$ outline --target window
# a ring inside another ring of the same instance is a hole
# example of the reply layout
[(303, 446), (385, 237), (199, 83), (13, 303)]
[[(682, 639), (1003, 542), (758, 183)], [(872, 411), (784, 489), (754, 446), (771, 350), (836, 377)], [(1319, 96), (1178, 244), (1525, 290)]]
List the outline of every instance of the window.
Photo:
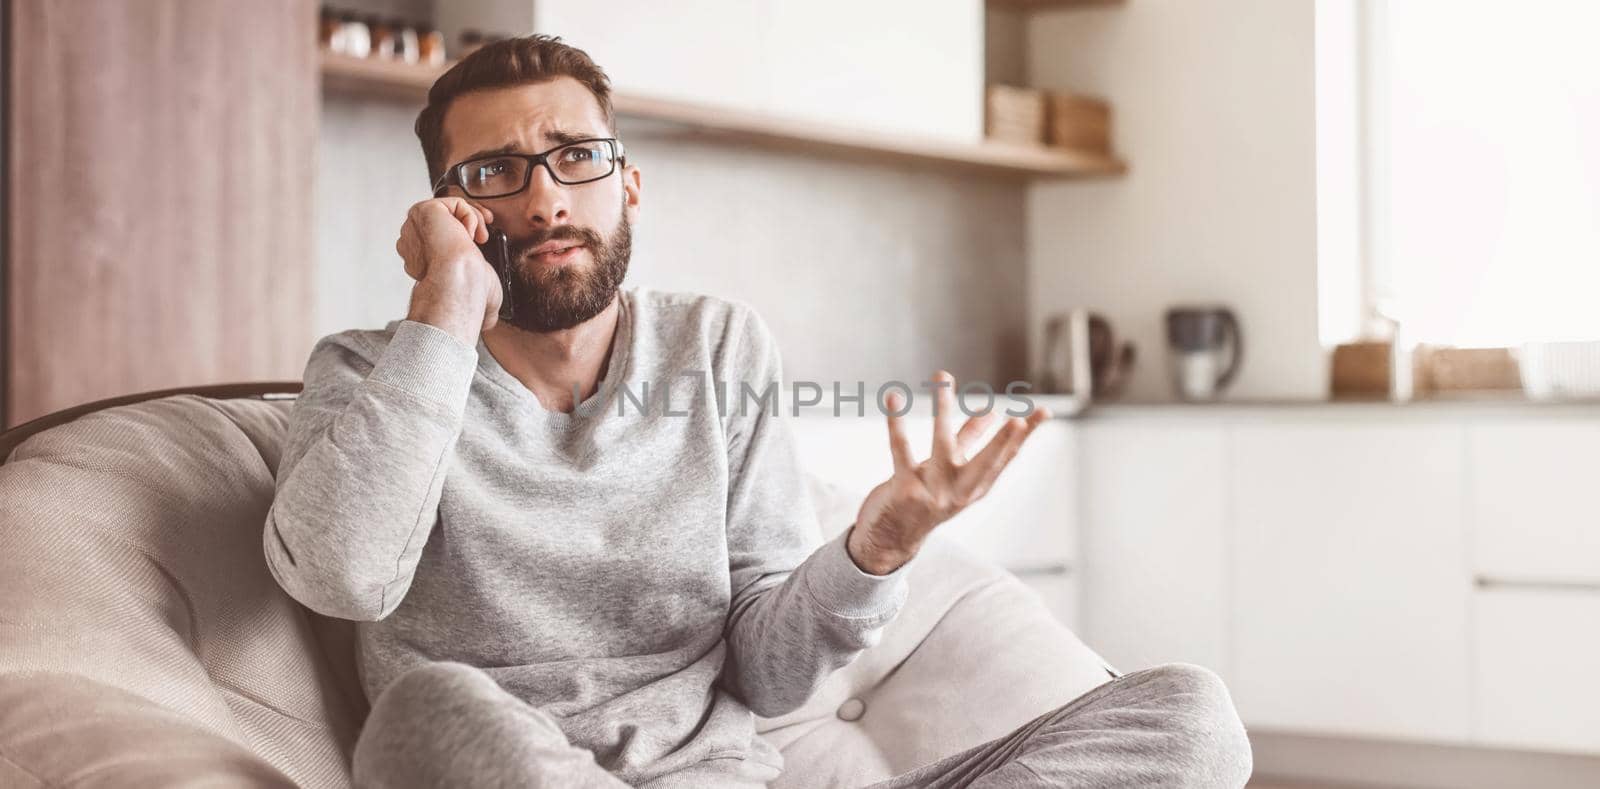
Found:
[(1600, 340), (1600, 49), (1593, 41), (1600, 24), (1600, 4), (1583, 0), (1525, 0), (1516, 3), (1442, 0), (1318, 0), (1317, 57), (1320, 329), (1325, 344), (1345, 341), (1371, 329), (1378, 314), (1395, 318), (1412, 341), (1465, 347), (1505, 346), (1540, 340)]

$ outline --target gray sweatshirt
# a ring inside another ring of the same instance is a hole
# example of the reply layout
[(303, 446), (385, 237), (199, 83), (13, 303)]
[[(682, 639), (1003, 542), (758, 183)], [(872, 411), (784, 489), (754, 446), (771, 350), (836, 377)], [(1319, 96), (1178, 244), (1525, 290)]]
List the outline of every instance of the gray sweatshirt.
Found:
[(800, 707), (828, 676), (875, 642), (905, 601), (907, 565), (883, 577), (860, 571), (843, 547), (849, 530), (823, 543), (792, 443), (787, 410), (757, 400), (770, 385), (782, 388), (779, 351), (763, 322), (747, 305), (703, 296), (625, 289), (611, 356), (599, 389), (571, 414), (548, 410), (479, 343), (474, 349), (436, 327), (404, 319), (381, 330), (351, 330), (321, 338), (308, 359), (263, 535), (267, 562), (278, 583), (300, 603), (329, 616), (358, 621), (358, 665), (369, 700), (407, 669), (429, 661), (460, 661), (486, 670), (504, 689), (557, 718), (571, 743), (592, 750), (598, 763), (632, 785), (670, 773), (709, 775), (783, 767), (781, 753), (754, 733), (754, 715), (775, 717)]

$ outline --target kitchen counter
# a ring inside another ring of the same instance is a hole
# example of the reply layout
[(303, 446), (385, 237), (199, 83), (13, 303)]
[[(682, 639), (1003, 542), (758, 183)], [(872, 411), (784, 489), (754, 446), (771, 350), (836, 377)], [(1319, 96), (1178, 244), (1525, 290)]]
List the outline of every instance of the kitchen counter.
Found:
[(1323, 400), (1273, 399), (1250, 400), (1246, 399), (1199, 403), (1167, 401), (1149, 402), (1105, 402), (1092, 404), (1076, 416), (1082, 419), (1176, 418), (1215, 418), (1242, 419), (1313, 416), (1376, 418), (1457, 418), (1465, 416), (1587, 417), (1600, 418), (1600, 398), (1561, 400), (1539, 400), (1503, 395), (1473, 395), (1417, 399), (1403, 402), (1375, 399)]
[[(1054, 418), (1084, 420), (1117, 419), (1257, 419), (1312, 416), (1410, 419), (1435, 417), (1454, 418), (1465, 416), (1587, 417), (1600, 418), (1600, 398), (1561, 400), (1537, 400), (1500, 394), (1470, 395), (1419, 399), (1403, 402), (1375, 399), (1314, 400), (1310, 399), (1238, 399), (1199, 403), (1172, 401), (1116, 401), (1091, 403), (1079, 396), (1028, 394), (1035, 406), (1048, 407)], [(832, 395), (826, 392), (818, 404), (799, 406), (799, 415), (809, 418), (833, 417)], [(930, 417), (932, 400), (925, 391), (916, 391), (909, 416)], [(1017, 402), (998, 392), (994, 403), (997, 409), (1018, 408)], [(848, 402), (841, 404), (842, 417), (857, 417), (858, 405)], [(869, 392), (865, 407), (867, 418), (881, 419)], [(793, 414), (793, 401), (786, 395), (783, 402), (783, 415)], [(975, 410), (982, 405), (982, 398), (968, 398), (968, 405)]]

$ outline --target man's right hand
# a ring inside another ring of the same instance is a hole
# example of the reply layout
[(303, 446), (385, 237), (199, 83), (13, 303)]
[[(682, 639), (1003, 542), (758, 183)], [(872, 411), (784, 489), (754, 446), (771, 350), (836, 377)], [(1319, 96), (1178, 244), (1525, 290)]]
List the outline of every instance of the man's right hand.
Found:
[(476, 245), (488, 241), (488, 224), (493, 221), (492, 212), (458, 197), (442, 197), (422, 201), (410, 207), (395, 248), (404, 261), (406, 273), (415, 280), (407, 319), (432, 325), (448, 332), (470, 346), (475, 346), (480, 333), (496, 324), (502, 299), (502, 289), (497, 275)]

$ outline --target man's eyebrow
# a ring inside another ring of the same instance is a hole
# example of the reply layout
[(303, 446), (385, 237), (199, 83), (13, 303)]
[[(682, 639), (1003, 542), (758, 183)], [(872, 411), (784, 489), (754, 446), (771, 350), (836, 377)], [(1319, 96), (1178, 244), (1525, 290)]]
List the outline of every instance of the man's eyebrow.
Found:
[(547, 138), (557, 145), (563, 145), (586, 139), (593, 139), (596, 135), (589, 134), (577, 133), (556, 129), (544, 133)]
[[(595, 135), (586, 133), (579, 133), (556, 129), (545, 132), (544, 136), (555, 146), (559, 146), (587, 139), (595, 139)], [(524, 153), (516, 143), (508, 143), (492, 148), (478, 151), (466, 157), (460, 161), (472, 161), (480, 158), (515, 153)]]
[(480, 158), (519, 152), (517, 144), (512, 143), (508, 143), (492, 148), (478, 151), (462, 159), (461, 161), (472, 161)]

